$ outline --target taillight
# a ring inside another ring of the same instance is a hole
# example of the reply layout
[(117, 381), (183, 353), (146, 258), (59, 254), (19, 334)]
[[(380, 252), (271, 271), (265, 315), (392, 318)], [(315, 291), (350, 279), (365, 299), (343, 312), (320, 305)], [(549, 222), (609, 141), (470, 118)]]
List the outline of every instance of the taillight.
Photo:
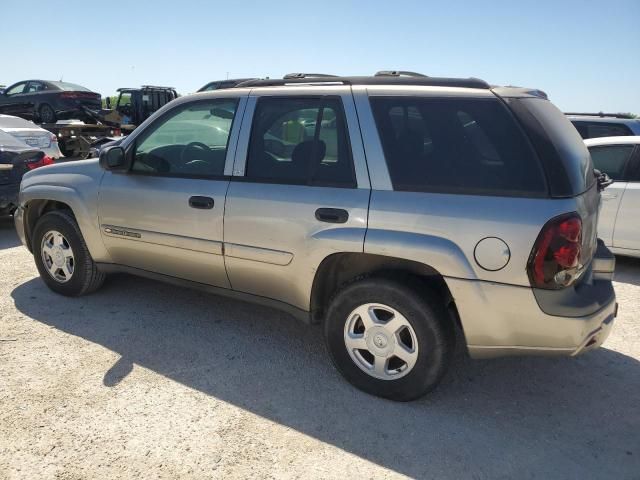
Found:
[(82, 98), (100, 99), (100, 95), (95, 93), (89, 92), (67, 91), (60, 93), (60, 97), (63, 98), (75, 98), (73, 99)]
[(50, 141), (50, 142), (55, 143), (59, 142), (58, 141), (57, 136), (53, 134), (51, 134)]
[(45, 155), (39, 160), (28, 162), (26, 164), (28, 169), (31, 170), (48, 165), (54, 164), (55, 163), (54, 159), (50, 157)]
[(550, 289), (560, 289), (570, 285), (582, 274), (582, 265), (580, 264), (582, 233), (582, 219), (576, 212), (556, 217), (545, 224), (535, 243), (528, 262), (527, 269), (532, 287)]

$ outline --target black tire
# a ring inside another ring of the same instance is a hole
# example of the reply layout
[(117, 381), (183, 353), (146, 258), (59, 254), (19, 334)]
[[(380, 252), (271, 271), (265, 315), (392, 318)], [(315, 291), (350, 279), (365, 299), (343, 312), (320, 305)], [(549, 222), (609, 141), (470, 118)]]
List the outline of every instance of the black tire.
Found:
[[(92, 259), (78, 225), (72, 213), (66, 210), (56, 210), (45, 214), (37, 221), (34, 231), (32, 242), (32, 248), (36, 265), (41, 277), (50, 289), (57, 293), (67, 296), (81, 296), (97, 290), (104, 283), (105, 275), (98, 270), (96, 265)], [(42, 243), (44, 235), (53, 230), (59, 232), (66, 238), (73, 252), (74, 258), (74, 270), (68, 281), (61, 283), (53, 278), (46, 266), (42, 257)]]
[[(331, 301), (324, 325), (325, 341), (333, 362), (336, 367), (348, 381), (358, 388), (370, 394), (398, 401), (410, 401), (423, 396), (437, 385), (445, 373), (451, 361), (455, 339), (454, 330), (443, 302), (433, 292), (423, 285), (409, 281), (403, 281), (378, 277), (370, 277), (352, 283), (341, 289)], [(398, 379), (386, 380), (375, 378), (363, 371), (352, 359), (345, 344), (344, 336), (345, 326), (350, 314), (359, 306), (369, 303), (376, 303), (386, 305), (395, 309), (405, 317), (413, 329), (419, 346), (416, 363), (406, 375)]]
[(57, 119), (55, 112), (51, 106), (47, 104), (44, 104), (40, 106), (38, 113), (41, 123), (47, 123), (45, 124), (55, 123)]

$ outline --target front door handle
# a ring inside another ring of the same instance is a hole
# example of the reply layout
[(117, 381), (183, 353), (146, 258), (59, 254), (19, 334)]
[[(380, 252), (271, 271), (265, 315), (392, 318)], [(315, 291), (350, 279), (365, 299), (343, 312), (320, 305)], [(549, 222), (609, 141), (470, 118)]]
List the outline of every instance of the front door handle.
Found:
[(214, 199), (209, 197), (203, 196), (193, 196), (189, 198), (189, 206), (193, 208), (202, 209), (212, 209), (214, 206)]
[(315, 215), (316, 219), (322, 222), (331, 223), (344, 223), (348, 221), (349, 216), (347, 211), (343, 209), (331, 208), (320, 208), (316, 210)]

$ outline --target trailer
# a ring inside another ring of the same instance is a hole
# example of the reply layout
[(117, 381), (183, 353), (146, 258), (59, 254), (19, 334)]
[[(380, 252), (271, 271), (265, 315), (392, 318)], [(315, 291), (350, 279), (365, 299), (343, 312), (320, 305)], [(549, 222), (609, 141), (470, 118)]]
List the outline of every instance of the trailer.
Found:
[(59, 121), (53, 124), (40, 124), (40, 127), (49, 131), (55, 135), (58, 139), (59, 148), (64, 156), (70, 159), (82, 159), (89, 158), (93, 146), (98, 143), (115, 140), (122, 136), (120, 128), (118, 127), (101, 124), (88, 124), (78, 120), (67, 120), (63, 121)]

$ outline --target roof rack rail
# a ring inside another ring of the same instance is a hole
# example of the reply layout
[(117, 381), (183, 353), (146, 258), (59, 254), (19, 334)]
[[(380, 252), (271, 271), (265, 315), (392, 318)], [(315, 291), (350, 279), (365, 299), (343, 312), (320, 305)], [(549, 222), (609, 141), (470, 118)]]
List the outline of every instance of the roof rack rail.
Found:
[(141, 88), (147, 88), (160, 89), (175, 90), (175, 88), (173, 87), (162, 86), (148, 85), (141, 85)]
[(624, 119), (635, 119), (632, 115), (624, 113), (606, 113), (602, 112), (594, 113), (589, 113), (569, 112), (565, 112), (565, 115), (572, 116), (585, 116), (602, 117), (600, 118), (606, 117)]
[(280, 79), (272, 79), (250, 80), (239, 84), (232, 88), (278, 86), (322, 84), (330, 85), (334, 84), (351, 85), (373, 85), (424, 86), (458, 87), (462, 88), (491, 89), (490, 85), (484, 81), (476, 78), (451, 78), (396, 76), (355, 76), (351, 77), (333, 76), (325, 76), (323, 77), (299, 77)]
[(283, 79), (291, 79), (312, 78), (334, 78), (338, 76), (336, 75), (329, 74), (313, 73), (291, 73), (284, 75)]
[(397, 70), (380, 70), (373, 75), (376, 77), (387, 76), (396, 77), (405, 76), (409, 77), (428, 78), (428, 76), (417, 72)]

